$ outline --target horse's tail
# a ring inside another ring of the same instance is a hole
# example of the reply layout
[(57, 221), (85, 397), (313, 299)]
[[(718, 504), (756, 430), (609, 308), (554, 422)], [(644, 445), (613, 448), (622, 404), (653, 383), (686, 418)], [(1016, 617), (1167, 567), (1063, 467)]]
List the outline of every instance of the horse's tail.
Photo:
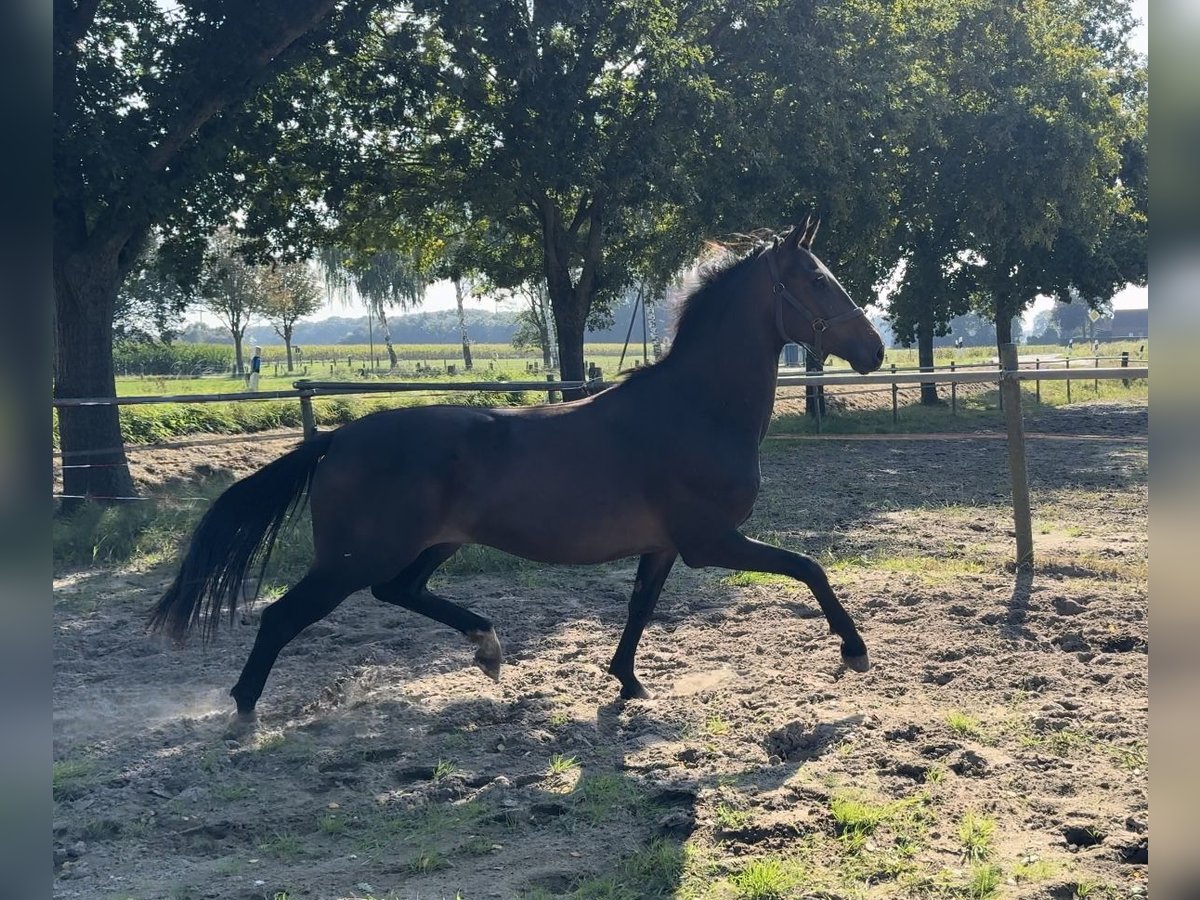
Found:
[(150, 631), (163, 631), (177, 642), (182, 642), (191, 628), (201, 621), (204, 611), (203, 639), (210, 639), (226, 607), (233, 622), (246, 574), (255, 564), (264, 569), (283, 523), (305, 498), (318, 463), (329, 447), (333, 433), (319, 435), (231, 486), (214, 501), (199, 522), (175, 580), (153, 610), (148, 625)]

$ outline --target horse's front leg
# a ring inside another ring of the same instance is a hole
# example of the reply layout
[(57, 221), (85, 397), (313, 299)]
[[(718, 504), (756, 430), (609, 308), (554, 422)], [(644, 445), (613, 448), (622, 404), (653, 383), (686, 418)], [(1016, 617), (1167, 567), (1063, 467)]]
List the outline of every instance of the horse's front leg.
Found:
[(617, 649), (609, 667), (609, 672), (618, 678), (621, 683), (620, 698), (625, 699), (646, 699), (651, 696), (637, 678), (634, 669), (634, 660), (638, 644), (645, 628), (650, 619), (666, 579), (677, 557), (677, 553), (673, 550), (643, 555), (640, 561), (629, 606), (629, 615)]
[(731, 569), (786, 575), (803, 582), (809, 587), (828, 621), (832, 633), (840, 636), (842, 658), (848, 668), (865, 673), (870, 667), (867, 649), (852, 619), (837, 598), (822, 567), (811, 557), (750, 539), (735, 530), (714, 539), (693, 540), (679, 547), (684, 563), (693, 568), (713, 566)]

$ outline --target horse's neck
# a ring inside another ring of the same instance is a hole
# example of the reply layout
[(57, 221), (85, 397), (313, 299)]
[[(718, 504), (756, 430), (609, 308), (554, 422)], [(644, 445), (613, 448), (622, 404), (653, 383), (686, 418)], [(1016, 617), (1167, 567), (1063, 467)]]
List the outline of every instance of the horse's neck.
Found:
[(689, 336), (686, 346), (679, 348), (685, 356), (676, 370), (678, 376), (685, 382), (681, 389), (691, 396), (693, 403), (710, 409), (732, 427), (746, 430), (760, 440), (765, 435), (774, 404), (780, 347), (773, 332), (751, 317), (738, 314), (732, 306), (718, 329), (710, 323), (706, 333)]

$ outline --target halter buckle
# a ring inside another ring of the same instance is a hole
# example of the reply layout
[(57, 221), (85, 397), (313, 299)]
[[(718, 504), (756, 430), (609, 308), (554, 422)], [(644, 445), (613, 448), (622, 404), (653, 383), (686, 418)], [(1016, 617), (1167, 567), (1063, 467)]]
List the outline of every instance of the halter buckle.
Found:
[(815, 333), (822, 333), (827, 330), (828, 326), (824, 319), (817, 318), (812, 323), (812, 327)]

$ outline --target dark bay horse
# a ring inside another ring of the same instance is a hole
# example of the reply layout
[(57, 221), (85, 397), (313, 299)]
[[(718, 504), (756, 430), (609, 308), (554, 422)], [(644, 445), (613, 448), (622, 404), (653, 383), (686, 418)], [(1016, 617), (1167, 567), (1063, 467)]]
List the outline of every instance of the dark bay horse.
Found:
[[(750, 513), (760, 488), (759, 449), (772, 413), (780, 348), (791, 340), (840, 356), (863, 374), (879, 368), (885, 354), (881, 337), (810, 248), (818, 223), (808, 223), (714, 274), (685, 303), (670, 352), (660, 361), (597, 395), (564, 404), (514, 409), (431, 406), (374, 413), (313, 439), (233, 485), (214, 502), (198, 524), (177, 577), (152, 613), (150, 625), (179, 641), (200, 621), (209, 636), (225, 610), (233, 618), (247, 571), (266, 562), (283, 522), (308, 493), (316, 557), (304, 578), (264, 611), (252, 651), (232, 692), (240, 721), (249, 723), (279, 651), (303, 630), (332, 612), (349, 594), (369, 586), (378, 599), (419, 613), (461, 631), (476, 647), (475, 662), (490, 678), (499, 679), (502, 651), (491, 621), (426, 589), (431, 574), (463, 544), (478, 543), (545, 564), (587, 564), (640, 555), (626, 626), (608, 671), (620, 681), (622, 698), (649, 697), (634, 671), (635, 650), (673, 563), (773, 573), (794, 577), (809, 586), (840, 643), (843, 660), (854, 671), (869, 669), (867, 648), (817, 562), (804, 555), (749, 539), (737, 530)], [(586, 510), (588, 526), (580, 528), (580, 512)]]

